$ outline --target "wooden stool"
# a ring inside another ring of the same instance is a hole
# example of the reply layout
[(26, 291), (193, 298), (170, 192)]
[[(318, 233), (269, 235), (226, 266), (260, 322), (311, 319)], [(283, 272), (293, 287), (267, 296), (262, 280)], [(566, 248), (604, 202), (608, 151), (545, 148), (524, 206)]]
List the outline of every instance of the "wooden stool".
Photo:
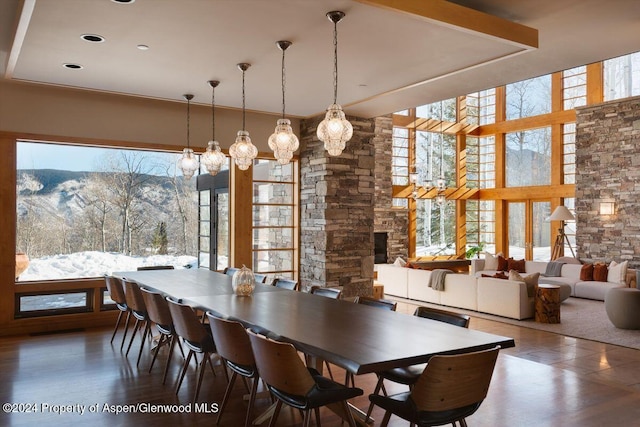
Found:
[(539, 284), (536, 291), (535, 304), (535, 321), (542, 323), (560, 323), (560, 286), (548, 284)]

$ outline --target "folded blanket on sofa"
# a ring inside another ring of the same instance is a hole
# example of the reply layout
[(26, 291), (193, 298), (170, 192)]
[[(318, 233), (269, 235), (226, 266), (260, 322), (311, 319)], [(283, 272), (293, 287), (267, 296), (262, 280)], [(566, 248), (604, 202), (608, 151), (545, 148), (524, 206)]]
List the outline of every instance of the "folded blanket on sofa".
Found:
[(547, 264), (545, 274), (544, 272), (543, 276), (550, 277), (560, 277), (561, 275), (562, 266), (565, 264), (564, 262), (552, 261)]
[(434, 269), (431, 273), (429, 281), (428, 286), (435, 290), (440, 291), (444, 291), (444, 287), (446, 275), (454, 272), (447, 269)]

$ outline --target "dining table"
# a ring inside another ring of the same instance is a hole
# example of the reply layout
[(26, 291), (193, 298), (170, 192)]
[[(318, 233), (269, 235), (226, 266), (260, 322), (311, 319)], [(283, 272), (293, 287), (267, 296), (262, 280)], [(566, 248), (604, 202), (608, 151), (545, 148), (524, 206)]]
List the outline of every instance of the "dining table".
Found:
[(258, 329), (269, 336), (291, 343), (301, 352), (336, 365), (355, 375), (371, 373), (427, 362), (434, 355), (463, 353), (482, 350), (498, 346), (506, 348), (515, 346), (514, 339), (402, 313), (306, 293), (278, 288), (269, 285), (257, 284), (252, 296), (238, 296), (233, 293), (230, 276), (204, 269), (121, 272), (113, 275), (135, 281), (141, 286), (181, 300), (195, 308), (240, 321), (245, 327)]

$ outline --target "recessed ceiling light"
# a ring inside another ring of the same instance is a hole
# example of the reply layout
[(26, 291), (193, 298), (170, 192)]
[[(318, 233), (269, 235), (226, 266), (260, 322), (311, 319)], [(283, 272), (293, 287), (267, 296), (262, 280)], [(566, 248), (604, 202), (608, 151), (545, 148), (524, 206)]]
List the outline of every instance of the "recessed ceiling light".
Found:
[(88, 42), (96, 43), (100, 43), (105, 41), (105, 37), (95, 34), (84, 34), (80, 37), (84, 40)]
[(122, 4), (130, 4), (134, 2), (136, 0), (111, 0), (112, 2)]
[(78, 70), (83, 68), (83, 66), (79, 64), (69, 63), (64, 63), (63, 66), (64, 67), (68, 69)]
[(149, 46), (144, 44), (139, 44), (138, 43), (137, 48), (140, 50), (144, 51), (149, 50)]

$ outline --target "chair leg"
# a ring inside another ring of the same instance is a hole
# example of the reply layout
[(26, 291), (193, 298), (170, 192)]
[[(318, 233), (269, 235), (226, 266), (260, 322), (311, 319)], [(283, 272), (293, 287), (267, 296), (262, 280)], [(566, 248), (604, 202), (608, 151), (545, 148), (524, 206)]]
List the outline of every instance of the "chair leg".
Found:
[(136, 366), (139, 366), (139, 363), (144, 346), (147, 335), (150, 335), (150, 323), (147, 319), (147, 321), (145, 321), (145, 326), (143, 335), (137, 360)]
[(127, 311), (126, 321), (125, 323), (124, 332), (121, 343), (120, 350), (121, 351), (123, 350), (124, 342), (125, 344), (127, 334), (128, 332), (129, 324), (131, 313), (131, 311)]
[(255, 403), (259, 381), (259, 377), (254, 377), (252, 387), (250, 392), (249, 401), (245, 422), (245, 427), (249, 427), (252, 425), (253, 407)]
[(311, 410), (306, 410), (305, 412), (304, 410), (303, 427), (309, 427), (310, 425), (311, 416), (312, 416)]
[(325, 365), (329, 374), (331, 380), (335, 380), (334, 379), (330, 366), (330, 365), (327, 361), (325, 361)]
[(213, 369), (209, 353), (204, 353), (203, 355), (203, 359), (201, 364), (197, 382), (196, 389), (192, 403), (196, 402), (199, 395), (200, 390), (205, 369), (206, 369), (206, 365), (209, 364), (211, 368), (211, 369), (213, 373)]
[(316, 425), (319, 426), (321, 425), (320, 418), (320, 409), (321, 408), (318, 407), (314, 408), (314, 409), (316, 420)]
[(130, 350), (131, 346), (136, 334), (140, 327), (140, 320), (136, 318), (136, 323), (135, 321), (134, 327), (128, 346), (127, 350), (125, 354), (127, 357)]
[(160, 334), (160, 338), (158, 341), (153, 353), (153, 357), (149, 367), (148, 372), (150, 373), (156, 360), (159, 350), (163, 344), (165, 339), (165, 335), (164, 334)]
[(275, 427), (276, 421), (279, 415), (282, 406), (282, 402), (281, 400), (277, 400), (275, 408), (269, 424), (269, 427)]
[[(374, 389), (373, 394), (376, 395), (378, 394), (380, 390), (383, 385), (384, 379), (382, 376), (378, 375), (378, 380)], [(365, 418), (364, 422), (366, 423), (368, 422), (372, 412), (374, 406), (374, 402), (370, 402)]]
[(463, 418), (459, 420), (459, 422), (461, 426), (462, 427), (467, 427), (466, 419), (464, 418)]
[(119, 310), (119, 313), (117, 319), (112, 335), (110, 342), (112, 344), (117, 331), (120, 324), (123, 312), (124, 311)]
[(233, 371), (231, 377), (224, 394), (222, 402), (218, 410), (218, 414), (215, 421), (216, 425), (219, 424), (228, 400), (229, 396), (231, 393), (234, 384), (237, 377), (237, 372)]
[(194, 354), (193, 350), (190, 350), (184, 363), (178, 382), (176, 388), (175, 394), (177, 395), (178, 393), (184, 378), (187, 369), (192, 356)]
[(383, 419), (381, 422), (380, 427), (387, 427), (388, 424), (391, 416), (391, 411), (386, 411), (384, 415)]
[(351, 427), (356, 427), (356, 423), (353, 417), (353, 415), (348, 405), (346, 400), (341, 402), (341, 404), (345, 413), (347, 417), (348, 425)]

